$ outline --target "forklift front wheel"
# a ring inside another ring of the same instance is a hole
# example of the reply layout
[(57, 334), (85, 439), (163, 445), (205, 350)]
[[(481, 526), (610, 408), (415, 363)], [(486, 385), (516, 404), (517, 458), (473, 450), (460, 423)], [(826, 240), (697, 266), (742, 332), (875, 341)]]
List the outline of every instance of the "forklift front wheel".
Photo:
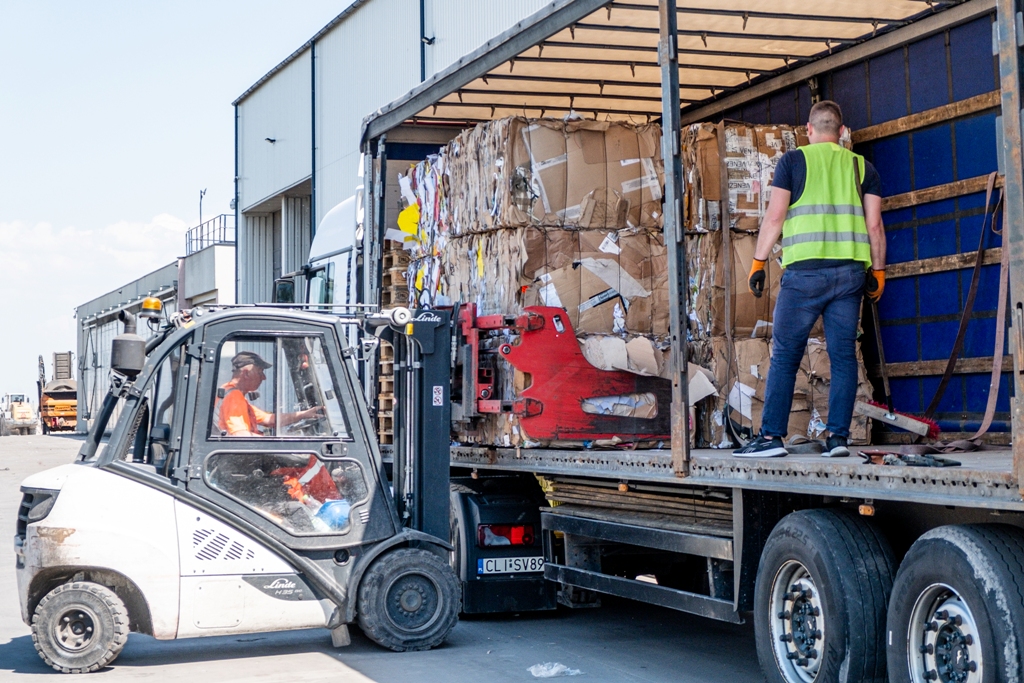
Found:
[(426, 650), (441, 644), (447, 637), (457, 622), (461, 606), (461, 587), (450, 566), (435, 554), (423, 549), (403, 548), (385, 554), (376, 560), (364, 577), (358, 592), (358, 613), (359, 625), (367, 637), (382, 646), (395, 651)]
[(32, 639), (39, 655), (51, 667), (63, 673), (83, 673), (96, 671), (110, 664), (121, 652), (127, 640), (129, 629), (128, 612), (122, 600), (110, 589), (95, 583), (79, 581), (57, 586), (38, 603), (32, 619)]

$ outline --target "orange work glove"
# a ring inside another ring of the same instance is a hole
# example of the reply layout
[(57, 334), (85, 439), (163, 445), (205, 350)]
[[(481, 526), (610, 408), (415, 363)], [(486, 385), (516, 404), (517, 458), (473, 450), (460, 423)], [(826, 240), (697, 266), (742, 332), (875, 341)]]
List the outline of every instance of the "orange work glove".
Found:
[(879, 301), (883, 293), (885, 285), (885, 269), (879, 270), (873, 269), (867, 272), (866, 285), (867, 296), (875, 303)]
[(748, 279), (748, 287), (753, 295), (759, 299), (762, 295), (764, 290), (766, 279), (766, 275), (764, 271), (766, 260), (763, 260), (754, 258)]

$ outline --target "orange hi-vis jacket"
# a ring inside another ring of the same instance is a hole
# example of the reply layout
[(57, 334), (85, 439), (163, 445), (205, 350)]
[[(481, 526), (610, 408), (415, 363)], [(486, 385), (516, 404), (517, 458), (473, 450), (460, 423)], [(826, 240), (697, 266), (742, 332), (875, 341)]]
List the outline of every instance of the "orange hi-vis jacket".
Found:
[(216, 417), (216, 423), (219, 430), (228, 435), (260, 434), (259, 426), (273, 423), (274, 415), (251, 405), (243, 393), (232, 380), (222, 386), (224, 397), (219, 400)]

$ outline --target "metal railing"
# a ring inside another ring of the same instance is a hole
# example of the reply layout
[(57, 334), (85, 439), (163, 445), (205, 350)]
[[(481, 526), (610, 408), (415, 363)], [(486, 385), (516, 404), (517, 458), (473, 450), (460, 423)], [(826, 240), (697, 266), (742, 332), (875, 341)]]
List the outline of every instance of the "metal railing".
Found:
[(235, 218), (234, 214), (221, 214), (200, 224), (188, 230), (186, 234), (186, 255), (190, 255), (209, 246), (220, 244), (235, 244), (236, 237)]

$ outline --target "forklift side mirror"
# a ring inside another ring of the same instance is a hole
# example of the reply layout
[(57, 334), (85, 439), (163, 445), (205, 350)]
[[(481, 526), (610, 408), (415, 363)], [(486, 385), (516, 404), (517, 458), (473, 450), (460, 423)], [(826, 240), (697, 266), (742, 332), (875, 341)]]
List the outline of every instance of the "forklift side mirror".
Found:
[(295, 284), (293, 278), (282, 278), (275, 281), (275, 285), (272, 300), (273, 303), (295, 303)]

